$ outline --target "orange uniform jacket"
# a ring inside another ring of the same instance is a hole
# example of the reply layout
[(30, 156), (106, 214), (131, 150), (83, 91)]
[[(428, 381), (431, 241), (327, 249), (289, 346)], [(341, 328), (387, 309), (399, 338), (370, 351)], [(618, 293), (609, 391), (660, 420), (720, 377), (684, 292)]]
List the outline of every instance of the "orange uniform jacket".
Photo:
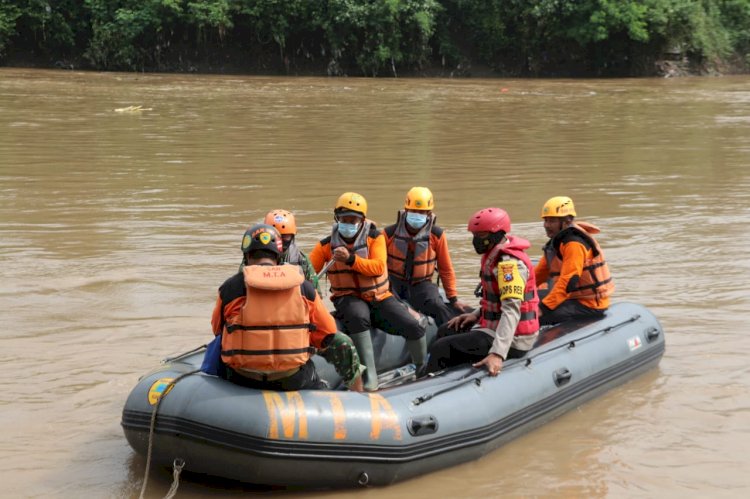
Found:
[[(554, 310), (565, 301), (571, 297), (568, 290), (571, 279), (575, 281), (583, 275), (585, 263), (593, 258), (594, 254), (593, 250), (578, 240), (573, 239), (560, 243), (559, 250), (562, 262), (559, 276), (556, 280), (554, 285), (547, 295), (541, 302), (550, 309)], [(535, 274), (537, 285), (547, 282), (550, 277), (550, 267), (546, 255), (542, 256), (535, 268)], [(594, 298), (577, 298), (580, 303), (588, 308), (603, 310), (609, 308), (610, 300), (607, 295), (598, 299)]]
[[(375, 301), (381, 301), (391, 296), (391, 292), (387, 288), (388, 279), (387, 268), (387, 253), (384, 236), (372, 224), (367, 237), (367, 246), (368, 258), (364, 258), (357, 254), (354, 255), (354, 259), (349, 267), (355, 273), (377, 279), (385, 277), (385, 288), (377, 290)], [(326, 263), (332, 259), (331, 237), (327, 237), (317, 243), (309, 256), (309, 260), (316, 272), (320, 272)], [(348, 293), (368, 301), (373, 301), (368, 297), (361, 296), (358, 292)], [(345, 294), (332, 290), (332, 299)], [(366, 226), (361, 230), (367, 230)]]

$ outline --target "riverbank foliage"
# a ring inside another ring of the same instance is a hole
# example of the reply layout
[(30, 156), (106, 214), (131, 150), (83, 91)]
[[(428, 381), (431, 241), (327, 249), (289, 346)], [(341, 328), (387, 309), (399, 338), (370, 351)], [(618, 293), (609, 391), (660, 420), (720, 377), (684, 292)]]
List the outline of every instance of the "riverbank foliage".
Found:
[(0, 0), (0, 62), (110, 70), (240, 72), (276, 74), (383, 75), (416, 74), (468, 75), (475, 74), (522, 75), (646, 75), (665, 71), (664, 67), (701, 69), (746, 68), (750, 60), (750, 0), (76, 0)]

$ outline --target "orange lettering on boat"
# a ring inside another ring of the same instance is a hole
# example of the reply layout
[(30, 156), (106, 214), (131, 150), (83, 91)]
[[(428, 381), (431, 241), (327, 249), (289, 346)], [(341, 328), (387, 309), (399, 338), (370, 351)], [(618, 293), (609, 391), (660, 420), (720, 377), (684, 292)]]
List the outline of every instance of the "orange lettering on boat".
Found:
[(402, 439), (398, 416), (394, 411), (390, 404), (385, 398), (378, 394), (370, 393), (369, 395), (371, 406), (371, 431), (370, 436), (371, 440), (378, 440), (383, 430), (389, 429), (393, 431), (393, 437), (396, 441)]
[(306, 413), (303, 401), (299, 392), (283, 392), (286, 397), (286, 403), (282, 398), (282, 392), (263, 391), (264, 398), (269, 416), (269, 423), (268, 438), (279, 439), (279, 429), (278, 420), (281, 419), (281, 426), (284, 438), (294, 438), (295, 434), (295, 428), (298, 422), (298, 439), (308, 439), (308, 433)]
[(346, 416), (342, 402), (338, 394), (331, 392), (314, 392), (319, 395), (328, 397), (330, 402), (334, 425), (334, 439), (339, 440), (345, 439), (347, 434), (346, 427)]

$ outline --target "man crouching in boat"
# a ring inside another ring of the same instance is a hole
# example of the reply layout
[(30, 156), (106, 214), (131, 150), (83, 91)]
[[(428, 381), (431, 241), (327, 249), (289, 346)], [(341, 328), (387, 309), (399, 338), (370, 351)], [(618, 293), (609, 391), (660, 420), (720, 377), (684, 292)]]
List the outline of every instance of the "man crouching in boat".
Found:
[(473, 363), (474, 368), (486, 367), (490, 375), (495, 376), (501, 371), (504, 360), (523, 357), (533, 346), (538, 336), (538, 300), (533, 267), (525, 251), (531, 244), (524, 239), (507, 235), (511, 229), (510, 218), (504, 210), (497, 208), (486, 208), (475, 213), (469, 220), (468, 229), (473, 235), (473, 245), (477, 253), (482, 255), (480, 272), (482, 296), (480, 307), (472, 312), (460, 315), (438, 328), (438, 340), (430, 347), (427, 372), (434, 372), (444, 368), (465, 363)]
[(541, 291), (542, 299), (540, 306), (540, 324), (545, 325), (553, 324), (573, 319), (602, 318), (610, 303), (609, 296), (614, 292), (614, 284), (602, 250), (593, 235), (599, 233), (599, 229), (594, 225), (583, 222), (575, 223), (576, 212), (572, 199), (564, 196), (557, 196), (549, 199), (544, 205), (541, 214), (545, 231), (550, 239), (543, 248), (543, 254), (535, 268), (536, 281), (541, 285), (545, 284), (546, 290)]
[(328, 279), (331, 285), (331, 299), (342, 322), (346, 333), (351, 337), (366, 368), (364, 376), (364, 388), (368, 391), (378, 390), (378, 380), (374, 353), (370, 329), (372, 324), (387, 333), (401, 335), (406, 339), (406, 344), (413, 361), (419, 368), (423, 368), (426, 352), (425, 330), (410, 313), (406, 305), (399, 301), (389, 290), (385, 237), (370, 220), (366, 219), (367, 205), (365, 198), (358, 193), (346, 192), (338, 198), (334, 211), (335, 222), (331, 235), (318, 242), (310, 254), (310, 261), (317, 272), (321, 272), (329, 261)]
[(298, 265), (279, 264), (283, 249), (281, 236), (274, 227), (266, 224), (259, 224), (249, 228), (244, 235), (241, 246), (244, 257), (244, 268), (221, 285), (212, 317), (213, 333), (221, 336), (221, 360), (226, 366), (226, 378), (235, 383), (254, 388), (286, 391), (327, 388), (318, 376), (311, 358), (316, 348), (325, 349), (324, 356), (332, 361), (347, 387), (356, 391), (362, 391), (361, 368), (355, 347), (347, 336), (336, 332), (336, 322), (323, 304), (312, 283), (305, 280)]

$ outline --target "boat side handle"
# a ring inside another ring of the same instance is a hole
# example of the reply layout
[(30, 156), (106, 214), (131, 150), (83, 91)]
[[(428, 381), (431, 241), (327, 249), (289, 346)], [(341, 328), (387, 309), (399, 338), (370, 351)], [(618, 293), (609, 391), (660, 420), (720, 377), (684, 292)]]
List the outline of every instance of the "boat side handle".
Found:
[(566, 384), (571, 380), (572, 376), (571, 371), (567, 368), (562, 368), (557, 370), (553, 373), (554, 381), (556, 386), (560, 387)]
[(651, 342), (658, 338), (660, 334), (660, 330), (657, 328), (652, 326), (645, 331), (645, 335), (647, 339), (648, 342)]
[(418, 416), (410, 419), (408, 425), (408, 430), (411, 435), (415, 436), (419, 436), (436, 433), (438, 427), (438, 422), (435, 416), (429, 415), (424, 416)]

